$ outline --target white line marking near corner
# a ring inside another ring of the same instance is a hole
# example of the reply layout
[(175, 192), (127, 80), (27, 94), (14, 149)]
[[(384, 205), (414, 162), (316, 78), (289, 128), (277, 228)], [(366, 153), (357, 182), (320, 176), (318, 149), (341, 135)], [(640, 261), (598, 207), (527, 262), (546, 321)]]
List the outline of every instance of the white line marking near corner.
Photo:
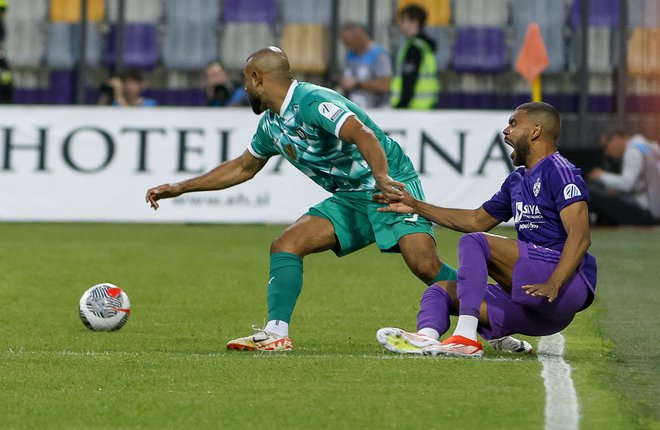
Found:
[(544, 382), (546, 392), (545, 411), (545, 430), (579, 430), (579, 407), (577, 395), (571, 375), (571, 366), (563, 360), (565, 339), (559, 332), (553, 335), (542, 337), (538, 346), (538, 359), (542, 366), (541, 376)]

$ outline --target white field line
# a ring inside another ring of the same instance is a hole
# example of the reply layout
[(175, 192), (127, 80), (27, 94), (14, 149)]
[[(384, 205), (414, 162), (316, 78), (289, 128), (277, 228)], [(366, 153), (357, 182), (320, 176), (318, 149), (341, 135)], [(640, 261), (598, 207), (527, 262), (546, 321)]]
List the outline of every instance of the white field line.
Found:
[[(227, 358), (233, 356), (242, 355), (257, 359), (324, 360), (342, 358), (358, 358), (382, 360), (445, 360), (462, 361), (467, 359), (456, 357), (430, 357), (421, 355), (407, 354), (378, 353), (372, 354), (324, 354), (302, 355), (293, 355), (286, 352), (250, 352), (240, 353), (223, 351), (219, 352), (200, 353), (190, 352), (138, 352), (116, 351), (27, 351), (22, 348), (14, 349), (8, 348), (7, 352), (13, 355), (36, 355), (59, 356), (92, 356), (96, 357), (111, 356), (127, 356), (134, 357), (161, 354), (161, 355), (195, 357)], [(474, 360), (499, 362), (506, 361), (520, 361), (524, 358), (516, 357), (482, 357)]]
[(542, 337), (538, 345), (538, 359), (542, 366), (541, 376), (544, 382), (546, 392), (545, 411), (545, 430), (579, 430), (579, 407), (577, 395), (571, 375), (572, 370), (569, 364), (564, 361), (563, 357), (565, 340), (562, 334), (558, 333), (553, 335)]

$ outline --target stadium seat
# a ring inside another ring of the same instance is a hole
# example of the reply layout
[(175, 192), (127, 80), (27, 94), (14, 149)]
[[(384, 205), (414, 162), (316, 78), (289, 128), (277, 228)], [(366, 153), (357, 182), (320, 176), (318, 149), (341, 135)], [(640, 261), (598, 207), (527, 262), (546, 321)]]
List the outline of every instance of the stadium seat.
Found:
[(288, 24), (284, 26), (281, 47), (288, 55), (291, 66), (294, 72), (305, 73), (323, 73), (327, 70), (328, 64), (328, 55), (329, 37), (328, 32), (326, 27), (318, 24)]
[(35, 67), (39, 66), (43, 58), (45, 50), (45, 40), (42, 28), (42, 22), (33, 19), (9, 21), (5, 22), (6, 36), (5, 45), (7, 58), (11, 65), (15, 67)]
[[(79, 0), (50, 0), (50, 20), (53, 22), (61, 22), (76, 23), (80, 21), (82, 9), (82, 2)], [(104, 0), (88, 0), (87, 7), (87, 18), (88, 22), (101, 22), (104, 18)]]
[(10, 64), (15, 67), (35, 67), (39, 66), (43, 58), (45, 50), (45, 38), (44, 31), (48, 4), (45, 0), (37, 2), (20, 1), (11, 3), (7, 10), (4, 22), (6, 33), (6, 38), (4, 44), (5, 53)]
[(166, 0), (165, 7), (166, 25), (173, 21), (185, 21), (199, 23), (218, 23), (220, 18), (220, 4), (218, 0), (188, 0), (184, 1), (178, 0)]
[(515, 40), (513, 52), (513, 57), (516, 58), (521, 48), (526, 35), (529, 24), (533, 22), (537, 22), (540, 28), (546, 50), (548, 54), (550, 64), (546, 70), (549, 72), (562, 72), (565, 68), (565, 42), (564, 38), (563, 27), (556, 24), (566, 22), (566, 11), (564, 7), (564, 0), (512, 0), (511, 6), (513, 27), (515, 30)]
[(203, 68), (207, 63), (216, 58), (218, 49), (215, 23), (200, 23), (189, 21), (168, 21), (164, 30), (163, 47), (162, 52), (163, 62), (165, 66), (170, 68), (194, 70)]
[[(150, 23), (154, 24), (159, 22), (163, 15), (163, 9), (162, 0), (141, 0), (137, 1), (133, 0), (127, 0), (123, 2), (125, 6), (124, 17), (126, 23)], [(118, 0), (107, 0), (108, 13), (109, 21), (113, 23), (117, 22), (118, 18)], [(188, 3), (183, 1), (180, 3)]]
[[(620, 0), (589, 0), (589, 26), (601, 26), (614, 28), (619, 24), (620, 6)], [(579, 28), (581, 25), (581, 0), (573, 0), (571, 8), (569, 21), (572, 28)]]
[(272, 25), (265, 24), (227, 23), (223, 28), (220, 46), (219, 47), (219, 57), (225, 67), (233, 71), (241, 71), (247, 58), (258, 49), (272, 45), (276, 45), (277, 40)]
[(456, 27), (456, 39), (454, 44), (452, 66), (455, 71), (460, 72), (491, 73), (497, 73), (505, 70), (509, 64), (506, 47), (504, 31), (500, 28), (496, 27)]
[(206, 64), (217, 56), (218, 47), (216, 27), (219, 21), (220, 13), (219, 1), (215, 0), (189, 0), (185, 2), (178, 0), (166, 0), (166, 17), (163, 32), (163, 46), (162, 53), (164, 65), (170, 68), (193, 70), (203, 68)]
[(66, 70), (62, 70), (58, 71), (51, 71), (49, 74), (49, 84), (47, 89), (45, 102), (49, 104), (71, 104), (74, 102), (75, 92), (75, 72)]
[[(75, 67), (78, 60), (80, 51), (81, 29), (80, 25), (64, 23), (52, 23), (47, 38), (46, 63), (50, 68), (57, 69), (70, 69)], [(88, 24), (87, 31), (86, 64), (93, 67), (99, 66), (100, 61), (100, 56), (102, 41), (95, 24)]]
[(455, 26), (480, 26), (503, 27), (508, 23), (508, 0), (461, 0), (456, 2), (455, 1), (454, 20)]
[(434, 27), (426, 27), (426, 34), (436, 42), (436, 60), (439, 71), (446, 71), (449, 67), (451, 60), (451, 50), (452, 44), (449, 27), (444, 26), (438, 26)]
[(206, 96), (204, 90), (198, 89), (167, 89), (149, 89), (145, 90), (144, 95), (146, 97), (152, 98), (158, 101), (159, 105), (184, 106), (204, 106)]
[(325, 0), (307, 0), (303, 1), (297, 0), (281, 0), (283, 15), (283, 20), (284, 24), (303, 23), (329, 25), (332, 18), (332, 2)]
[(368, 20), (368, 0), (339, 0), (339, 17), (340, 25), (347, 22), (355, 22), (366, 25)]
[(18, 69), (13, 72), (14, 83), (15, 87), (14, 94), (14, 104), (39, 104), (44, 103), (45, 99), (46, 87), (48, 83), (48, 77), (44, 70), (26, 69)]
[(400, 10), (405, 7), (414, 4), (421, 6), (427, 11), (427, 19), (426, 26), (446, 26), (450, 24), (451, 20), (451, 9), (449, 0), (399, 0), (398, 3), (397, 10)]
[(640, 27), (649, 28), (660, 27), (660, 1), (656, 0), (628, 0), (629, 22), (629, 29)]
[(272, 25), (276, 24), (278, 17), (278, 6), (276, 0), (225, 0), (223, 11), (223, 20), (228, 23), (267, 23)]
[(29, 19), (27, 20), (37, 20), (42, 21), (46, 19), (49, 3), (48, 5), (48, 0), (24, 1), (10, 1), (6, 14), (5, 20), (5, 24), (12, 21)]
[[(616, 62), (617, 45), (614, 30), (607, 27), (589, 27), (588, 48), (588, 54), (587, 61), (588, 67), (591, 72), (611, 72)], [(581, 46), (582, 33), (582, 29), (576, 29), (571, 40), (568, 59), (569, 59), (569, 68), (572, 70), (579, 70), (582, 55), (582, 44)]]
[[(159, 59), (159, 51), (156, 26), (147, 24), (125, 24), (124, 29), (123, 54), (123, 63), (124, 67), (149, 69), (154, 67), (157, 63)], [(115, 33), (116, 29), (114, 25), (107, 38), (105, 56), (104, 60), (107, 65), (111, 65), (115, 64)]]
[(629, 73), (634, 76), (658, 76), (660, 73), (660, 28), (636, 28), (633, 32), (628, 43), (628, 52), (627, 61)]

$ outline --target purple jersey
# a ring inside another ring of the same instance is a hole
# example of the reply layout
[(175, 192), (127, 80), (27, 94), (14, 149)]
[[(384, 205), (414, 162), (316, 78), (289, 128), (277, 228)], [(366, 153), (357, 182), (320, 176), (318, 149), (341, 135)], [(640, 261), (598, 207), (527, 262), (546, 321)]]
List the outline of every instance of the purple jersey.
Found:
[[(483, 208), (492, 216), (504, 222), (513, 217), (519, 240), (556, 251), (562, 251), (567, 235), (559, 215), (563, 208), (578, 201), (588, 201), (587, 187), (580, 170), (557, 152), (542, 160), (529, 170), (524, 167), (519, 168), (509, 175), (498, 192), (488, 201), (483, 204)], [(580, 268), (590, 284), (595, 288), (596, 266), (594, 257), (586, 253)]]

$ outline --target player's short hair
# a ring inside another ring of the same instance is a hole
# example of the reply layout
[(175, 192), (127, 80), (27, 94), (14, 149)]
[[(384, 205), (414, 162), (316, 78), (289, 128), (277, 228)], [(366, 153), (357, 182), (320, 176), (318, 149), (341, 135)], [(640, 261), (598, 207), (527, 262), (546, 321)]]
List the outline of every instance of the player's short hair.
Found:
[(404, 17), (419, 22), (420, 29), (421, 27), (422, 29), (425, 25), (427, 17), (427, 13), (425, 9), (421, 6), (416, 4), (412, 4), (407, 6), (400, 10), (398, 14), (400, 19)]
[(141, 71), (137, 69), (129, 69), (124, 71), (119, 75), (119, 76), (122, 81), (131, 80), (142, 83), (143, 81), (144, 83), (144, 77)]
[(363, 24), (356, 22), (350, 21), (343, 24), (340, 29), (342, 31), (354, 31), (359, 30), (363, 31), (368, 34), (367, 28)]
[(540, 124), (546, 133), (547, 133), (556, 140), (558, 138), (561, 130), (561, 121), (559, 113), (552, 105), (542, 102), (529, 102), (520, 105), (515, 109), (524, 111), (535, 118)]
[(224, 69), (224, 67), (220, 60), (219, 59), (215, 59), (210, 61), (205, 65), (205, 69), (207, 69), (212, 66), (217, 65)]
[(604, 132), (602, 134), (602, 138), (603, 138), (609, 141), (610, 140), (615, 137), (620, 137), (625, 138), (629, 136), (629, 133), (623, 128), (619, 126), (615, 126), (608, 129)]

